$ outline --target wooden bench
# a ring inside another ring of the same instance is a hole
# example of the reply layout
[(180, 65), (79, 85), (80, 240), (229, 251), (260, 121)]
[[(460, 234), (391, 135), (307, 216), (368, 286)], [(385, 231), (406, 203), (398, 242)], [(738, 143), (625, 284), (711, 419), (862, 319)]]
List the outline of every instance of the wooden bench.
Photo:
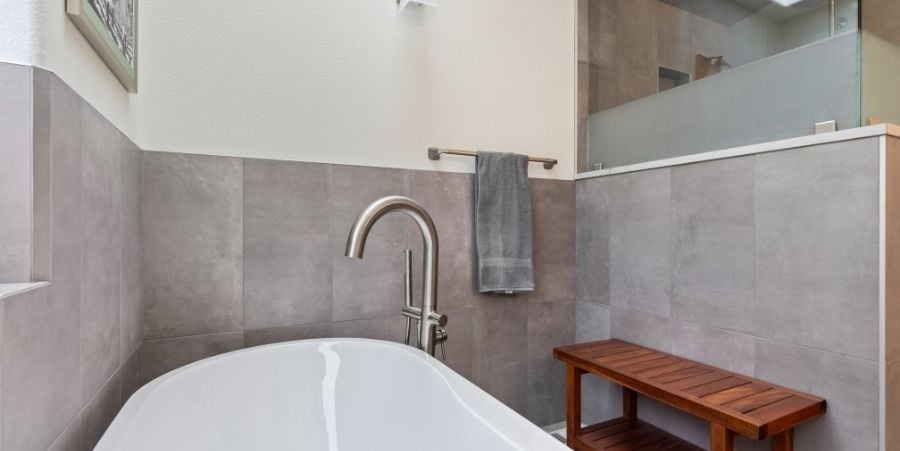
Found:
[[(788, 451), (793, 449), (793, 427), (825, 414), (826, 404), (823, 399), (720, 369), (622, 341), (615, 339), (554, 348), (554, 357), (564, 362), (567, 368), (567, 444), (577, 450), (702, 450), (637, 418), (637, 392), (710, 422), (710, 450), (715, 451), (733, 451), (735, 433), (758, 441), (771, 436), (772, 450)], [(581, 375), (590, 373), (607, 379), (623, 387), (623, 417), (581, 428)]]

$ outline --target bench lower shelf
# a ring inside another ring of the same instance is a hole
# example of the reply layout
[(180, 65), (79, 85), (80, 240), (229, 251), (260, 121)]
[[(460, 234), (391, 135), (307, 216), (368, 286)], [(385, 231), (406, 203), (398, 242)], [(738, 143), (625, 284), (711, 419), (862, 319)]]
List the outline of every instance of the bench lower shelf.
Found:
[(702, 451), (704, 450), (639, 419), (618, 418), (580, 429), (580, 433), (576, 436), (575, 447), (576, 451), (630, 451), (634, 450), (649, 451)]

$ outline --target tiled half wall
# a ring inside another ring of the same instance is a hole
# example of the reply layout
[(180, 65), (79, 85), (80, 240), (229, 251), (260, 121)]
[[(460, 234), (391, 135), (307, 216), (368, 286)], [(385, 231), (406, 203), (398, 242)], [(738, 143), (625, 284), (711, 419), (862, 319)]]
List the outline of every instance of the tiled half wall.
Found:
[[(577, 341), (617, 337), (827, 398), (828, 414), (796, 430), (796, 450), (878, 450), (879, 433), (879, 138), (864, 139), (577, 181), (577, 269)], [(702, 446), (708, 446), (708, 425), (642, 397), (638, 414)], [(592, 420), (619, 415), (619, 392), (591, 377), (584, 401)], [(756, 444), (740, 438), (737, 449), (768, 449), (768, 443)]]

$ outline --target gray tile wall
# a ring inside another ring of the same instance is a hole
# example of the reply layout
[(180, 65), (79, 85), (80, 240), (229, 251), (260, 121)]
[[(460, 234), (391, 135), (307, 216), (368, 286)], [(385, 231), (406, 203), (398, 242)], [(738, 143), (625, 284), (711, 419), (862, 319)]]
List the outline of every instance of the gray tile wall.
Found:
[(144, 207), (143, 214), (144, 260), (144, 370), (145, 381), (197, 359), (245, 347), (287, 340), (326, 337), (363, 337), (402, 342), (406, 322), (399, 314), (403, 296), (403, 249), (413, 248), (415, 295), (419, 296), (421, 272), (421, 240), (419, 230), (403, 215), (388, 215), (375, 226), (369, 238), (364, 260), (343, 257), (348, 232), (357, 215), (373, 200), (389, 194), (409, 195), (432, 213), (438, 229), (440, 250), (439, 310), (448, 314), (447, 364), (539, 425), (564, 420), (564, 368), (551, 358), (552, 347), (575, 340), (575, 289), (574, 182), (533, 179), (536, 292), (528, 295), (488, 296), (475, 293), (472, 280), (473, 242), (472, 214), (473, 175), (463, 174), (149, 152), (144, 152)]
[[(27, 76), (28, 101), (25, 106), (0, 103), (5, 118), (25, 118), (33, 170), (33, 198), (27, 206), (32, 217), (33, 231), (29, 231), (33, 257), (28, 277), (17, 281), (48, 280), (50, 285), (0, 300), (0, 381), (0, 450), (90, 450), (126, 399), (139, 387), (142, 381), (140, 292), (141, 288), (141, 151), (53, 74), (38, 69), (11, 66)], [(0, 74), (9, 71), (11, 65), (0, 64)]]
[[(50, 280), (52, 284), (0, 302), (0, 446), (4, 449), (90, 449), (128, 396), (148, 380), (181, 365), (229, 350), (287, 340), (339, 336), (402, 340), (404, 321), (397, 313), (402, 295), (402, 249), (413, 248), (416, 274), (420, 275), (419, 232), (401, 216), (384, 220), (373, 231), (364, 261), (347, 260), (342, 254), (349, 225), (364, 205), (384, 194), (406, 194), (420, 201), (435, 217), (441, 241), (440, 306), (450, 316), (447, 364), (539, 425), (564, 419), (564, 372), (550, 354), (554, 345), (616, 336), (828, 397), (829, 415), (798, 431), (798, 449), (874, 449), (877, 442), (876, 286), (877, 280), (877, 144), (871, 139), (582, 181), (533, 180), (537, 292), (526, 296), (479, 295), (472, 288), (472, 175), (142, 152), (55, 76), (40, 70), (0, 64), (0, 71), (25, 77), (32, 96), (25, 102), (34, 177), (30, 225), (30, 277)], [(648, 400), (641, 400), (643, 416), (705, 444), (705, 425)], [(620, 396), (613, 386), (592, 380), (585, 386), (588, 419), (616, 415)], [(4, 113), (17, 118), (15, 104), (3, 103)]]
[(0, 159), (3, 163), (0, 167), (0, 209), (3, 213), (0, 217), (0, 284), (31, 281), (31, 190), (32, 178), (31, 163), (32, 119), (30, 113), (32, 101), (31, 90), (31, 67), (3, 63), (0, 67)]
[[(878, 139), (866, 139), (578, 181), (576, 185), (576, 235), (577, 263), (576, 336), (579, 341), (617, 337), (825, 397), (830, 408), (826, 416), (797, 429), (797, 450), (876, 450), (878, 445), (877, 311), (878, 255)], [(649, 400), (641, 399), (640, 415), (705, 447), (708, 439), (707, 425)], [(584, 387), (587, 419), (594, 420), (620, 415), (619, 393), (609, 384), (592, 380)], [(753, 449), (754, 444), (742, 439), (738, 448)]]
[(144, 194), (143, 199), (143, 242), (145, 250), (143, 264), (144, 337), (149, 339), (241, 330), (243, 319), (241, 297), (243, 282), (241, 270), (243, 246), (242, 237), (243, 224), (242, 211), (242, 160), (230, 158), (206, 158), (180, 154), (168, 154), (163, 159), (152, 153), (145, 155), (143, 165)]

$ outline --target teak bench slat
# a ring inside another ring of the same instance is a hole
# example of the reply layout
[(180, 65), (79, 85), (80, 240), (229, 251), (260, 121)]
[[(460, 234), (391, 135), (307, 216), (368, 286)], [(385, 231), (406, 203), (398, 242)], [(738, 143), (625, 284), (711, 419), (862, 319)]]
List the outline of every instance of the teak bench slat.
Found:
[[(554, 348), (554, 356), (567, 365), (567, 399), (568, 445), (578, 450), (676, 449), (695, 450), (699, 448), (636, 418), (636, 392), (711, 422), (711, 450), (716, 451), (733, 450), (734, 433), (756, 440), (772, 437), (772, 450), (793, 450), (793, 427), (824, 414), (826, 407), (824, 399), (619, 340), (615, 339)], [(583, 373), (590, 373), (607, 379), (623, 387), (623, 417), (581, 429), (580, 403), (581, 377)]]

